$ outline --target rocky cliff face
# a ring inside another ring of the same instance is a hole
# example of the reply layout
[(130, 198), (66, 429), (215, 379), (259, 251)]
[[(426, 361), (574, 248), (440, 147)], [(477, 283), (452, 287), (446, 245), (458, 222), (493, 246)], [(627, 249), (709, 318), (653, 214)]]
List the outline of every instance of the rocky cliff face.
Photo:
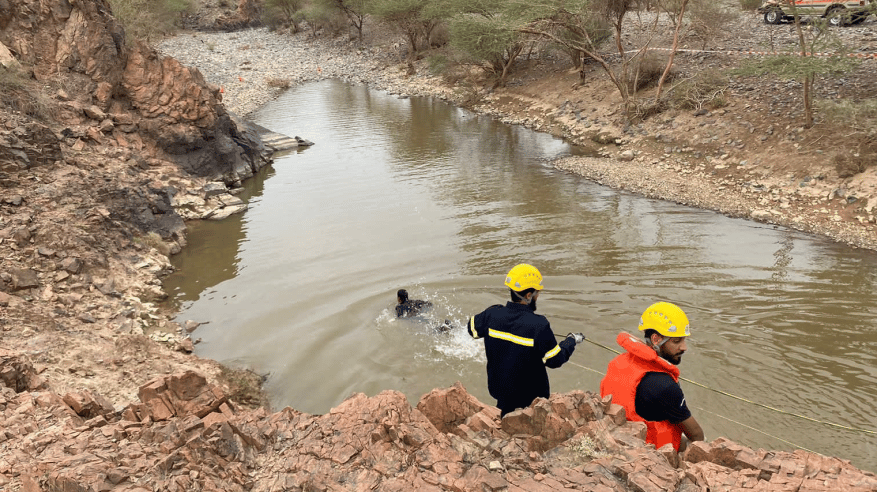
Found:
[[(0, 41), (23, 67), (39, 82), (58, 88), (53, 95), (58, 102), (61, 121), (66, 125), (61, 138), (73, 138), (91, 144), (125, 147), (155, 157), (171, 159), (189, 172), (201, 176), (221, 177), (229, 183), (237, 181), (240, 173), (250, 174), (267, 163), (260, 140), (249, 138), (243, 123), (232, 118), (221, 105), (221, 95), (218, 87), (208, 85), (198, 71), (183, 66), (174, 59), (160, 56), (151, 47), (125, 39), (124, 29), (115, 20), (106, 0), (18, 0), (0, 4)], [(47, 146), (40, 131), (32, 131), (16, 138), (24, 144)], [(17, 158), (19, 168), (37, 164), (34, 160)]]
[[(98, 407), (105, 408), (106, 401), (129, 401), (146, 379), (179, 368), (197, 368), (215, 380), (219, 364), (192, 356), (193, 341), (154, 304), (165, 297), (160, 280), (172, 270), (168, 257), (186, 245), (184, 219), (221, 218), (246, 209), (246, 203), (231, 194), (227, 186), (249, 176), (267, 162), (256, 129), (223, 109), (219, 90), (206, 84), (199, 72), (158, 54), (146, 46), (127, 43), (105, 0), (0, 0), (0, 329), (4, 348), (16, 355), (26, 353), (40, 369), (27, 377), (9, 379), (4, 372), (1, 383), (18, 391), (51, 388), (61, 394), (97, 390), (107, 398)], [(17, 437), (0, 432), (0, 460), (17, 469), (20, 464), (6, 452)], [(157, 329), (165, 335), (159, 343), (145, 336)]]
[(36, 492), (42, 490), (99, 491), (194, 490), (253, 491), (519, 491), (682, 492), (730, 490), (863, 492), (877, 490), (877, 477), (839, 460), (801, 451), (790, 453), (753, 450), (723, 439), (693, 445), (684, 455), (677, 455), (670, 446), (658, 450), (644, 444), (645, 428), (641, 423), (627, 423), (622, 408), (587, 392), (574, 392), (537, 400), (532, 407), (498, 418), (498, 410), (475, 399), (460, 385), (431, 391), (413, 408), (401, 393), (389, 390), (372, 397), (357, 393), (325, 415), (308, 415), (290, 408), (274, 413), (236, 409), (223, 391), (195, 372), (166, 376), (146, 383), (139, 389), (139, 401), (116, 411), (97, 393), (85, 390), (60, 396), (43, 390), (23, 359), (0, 352), (0, 370), (4, 383), (14, 382), (16, 390), (5, 385), (0, 392), (0, 424), (6, 433), (0, 455), (0, 486)]

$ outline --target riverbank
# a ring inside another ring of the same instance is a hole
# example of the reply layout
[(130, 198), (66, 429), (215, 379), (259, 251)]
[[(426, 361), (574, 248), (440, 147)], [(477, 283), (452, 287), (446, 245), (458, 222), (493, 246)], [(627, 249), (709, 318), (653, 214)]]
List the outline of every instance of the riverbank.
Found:
[[(370, 398), (358, 393), (322, 417), (288, 409), (273, 413), (236, 391), (249, 383), (227, 375), (217, 362), (196, 357), (188, 334), (197, 324), (176, 325), (157, 305), (163, 297), (160, 279), (171, 269), (166, 257), (186, 245), (184, 234), (161, 236), (144, 227), (142, 220), (177, 222), (172, 210), (173, 198), (208, 202), (223, 185), (195, 176), (143, 144), (135, 118), (164, 113), (175, 89), (196, 88), (201, 95), (213, 94), (212, 88), (188, 84), (160, 86), (161, 82), (185, 80), (180, 73), (144, 83), (138, 94), (162, 96), (158, 102), (132, 114), (113, 106), (112, 118), (90, 106), (126, 93), (97, 76), (92, 80), (65, 64), (44, 72), (69, 76), (68, 80), (52, 81), (51, 97), (69, 118), (39, 123), (15, 110), (0, 111), (4, 135), (24, 136), (42, 131), (53, 138), (29, 138), (23, 148), (33, 157), (53, 146), (57, 153), (21, 169), (2, 168), (0, 211), (0, 322), (5, 350), (0, 353), (0, 426), (0, 488), (7, 490), (234, 490), (541, 490), (698, 490), (734, 484), (741, 488), (783, 490), (875, 490), (875, 477), (841, 460), (804, 452), (754, 451), (725, 440), (700, 445), (683, 459), (642, 446), (642, 427), (626, 423), (620, 411), (590, 393), (559, 394), (500, 423), (494, 408), (475, 401), (461, 389), (435, 390), (414, 410), (400, 393), (389, 391)], [(232, 108), (245, 115), (275, 95), (284, 81), (265, 78), (283, 72), (291, 57), (304, 57), (302, 81), (338, 74), (396, 93), (433, 95), (489, 112), (494, 107), (476, 102), (527, 102), (526, 94), (509, 91), (501, 101), (486, 91), (463, 89), (436, 85), (441, 79), (427, 75), (422, 62), (411, 76), (394, 51), (326, 40), (322, 52), (302, 41), (300, 54), (280, 39), (281, 52), (269, 52), (282, 67), (270, 74), (246, 68), (258, 60), (250, 54), (218, 81)], [(116, 37), (91, 26), (111, 28), (101, 2), (86, 1), (12, 9), (26, 27), (3, 42), (22, 47), (16, 54), (43, 52), (26, 43), (70, 33), (75, 42), (58, 44), (58, 49), (113, 45)], [(226, 52), (224, 40), (239, 40), (251, 31), (193, 40), (236, 61), (239, 53), (261, 49), (259, 37)], [(49, 42), (41, 62), (65, 61), (118, 74), (122, 69), (85, 56), (57, 56)], [(501, 117), (511, 122), (539, 126), (542, 118), (521, 114)], [(239, 95), (252, 80), (260, 80), (249, 99)], [(112, 49), (84, 51), (112, 54)], [(127, 108), (131, 100), (114, 101)], [(602, 151), (613, 156), (613, 144)], [(142, 73), (158, 73), (155, 65)], [(78, 96), (90, 102), (82, 108)]]
[[(413, 75), (391, 43), (358, 44), (344, 39), (309, 38), (304, 32), (294, 35), (271, 32), (264, 28), (231, 33), (186, 33), (160, 43), (159, 50), (201, 70), (207, 80), (222, 87), (227, 108), (247, 116), (284, 91), (284, 87), (329, 78), (334, 78), (404, 96), (431, 96), (489, 115), (509, 124), (519, 124), (567, 138), (570, 142), (594, 149), (601, 158), (575, 157), (557, 161), (556, 166), (612, 188), (790, 228), (827, 237), (858, 248), (877, 249), (874, 208), (877, 203), (877, 167), (851, 177), (839, 177), (832, 161), (833, 145), (823, 147), (807, 142), (826, 130), (797, 128), (791, 112), (786, 116), (751, 88), (757, 81), (740, 81), (728, 89), (727, 105), (715, 111), (672, 110), (634, 125), (626, 125), (617, 113), (618, 100), (595, 67), (588, 78), (590, 85), (577, 86), (578, 72), (567, 70), (558, 61), (543, 60), (514, 74), (507, 88), (489, 90), (461, 83), (451, 84), (447, 78), (430, 73), (428, 57), (415, 62)], [(682, 56), (677, 60), (682, 73), (734, 63), (733, 58)]]

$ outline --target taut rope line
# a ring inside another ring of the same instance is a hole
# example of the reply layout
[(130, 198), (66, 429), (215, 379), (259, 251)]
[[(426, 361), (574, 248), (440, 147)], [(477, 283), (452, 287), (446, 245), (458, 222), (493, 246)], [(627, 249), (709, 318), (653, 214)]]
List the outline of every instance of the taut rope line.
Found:
[[(715, 389), (705, 385), (683, 377), (679, 379), (700, 387), (723, 395), (776, 412), (816, 423), (822, 424), (841, 429), (863, 433), (871, 435), (877, 435), (877, 431), (852, 427), (817, 419), (792, 412), (790, 412), (744, 398), (721, 390)], [(586, 338), (586, 341), (616, 354), (620, 354), (620, 352), (612, 348)], [(600, 372), (574, 363), (572, 364), (594, 372)], [(716, 414), (721, 417), (730, 420), (729, 418)], [(555, 335), (556, 337), (565, 338), (559, 335)], [(802, 447), (796, 446), (802, 449), (807, 449)]]
[[(796, 448), (815, 453), (816, 452), (779, 437), (771, 434), (738, 421), (731, 419), (720, 414), (715, 413), (700, 407), (694, 407), (697, 409), (711, 414), (759, 433), (777, 440)], [(605, 375), (605, 373), (571, 361), (566, 362), (578, 367), (601, 375)]]

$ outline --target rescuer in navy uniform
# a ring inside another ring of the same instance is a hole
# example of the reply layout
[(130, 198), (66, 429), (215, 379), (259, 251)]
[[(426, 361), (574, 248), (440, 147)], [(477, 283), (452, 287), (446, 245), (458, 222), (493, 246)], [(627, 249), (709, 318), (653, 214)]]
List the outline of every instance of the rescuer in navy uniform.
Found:
[(582, 333), (570, 334), (558, 344), (545, 316), (535, 314), (537, 297), (542, 289), (542, 275), (536, 268), (528, 264), (519, 264), (510, 270), (505, 281), (510, 290), (511, 301), (504, 306), (495, 305), (470, 318), (467, 329), (474, 339), (484, 338), (487, 366), (488, 388), (503, 416), (517, 409), (527, 407), (538, 397), (548, 398), (550, 394), (549, 381), (546, 367), (557, 368), (564, 364), (573, 352), (576, 344), (584, 340)]

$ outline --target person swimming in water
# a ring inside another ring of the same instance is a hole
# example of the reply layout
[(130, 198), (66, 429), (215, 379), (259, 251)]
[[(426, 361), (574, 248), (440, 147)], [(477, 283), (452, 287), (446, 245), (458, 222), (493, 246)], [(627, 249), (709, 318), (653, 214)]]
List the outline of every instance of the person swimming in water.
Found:
[[(397, 318), (412, 318), (431, 308), (432, 304), (430, 301), (409, 299), (408, 292), (404, 289), (400, 289), (397, 293), (397, 303), (395, 310)], [(446, 319), (443, 323), (433, 327), (433, 330), (439, 333), (446, 333), (452, 329), (451, 321)]]
[(404, 288), (397, 291), (397, 304), (395, 308), (396, 316), (405, 318), (415, 316), (419, 314), (423, 311), (432, 307), (432, 303), (424, 300), (415, 300), (409, 299), (408, 293)]

